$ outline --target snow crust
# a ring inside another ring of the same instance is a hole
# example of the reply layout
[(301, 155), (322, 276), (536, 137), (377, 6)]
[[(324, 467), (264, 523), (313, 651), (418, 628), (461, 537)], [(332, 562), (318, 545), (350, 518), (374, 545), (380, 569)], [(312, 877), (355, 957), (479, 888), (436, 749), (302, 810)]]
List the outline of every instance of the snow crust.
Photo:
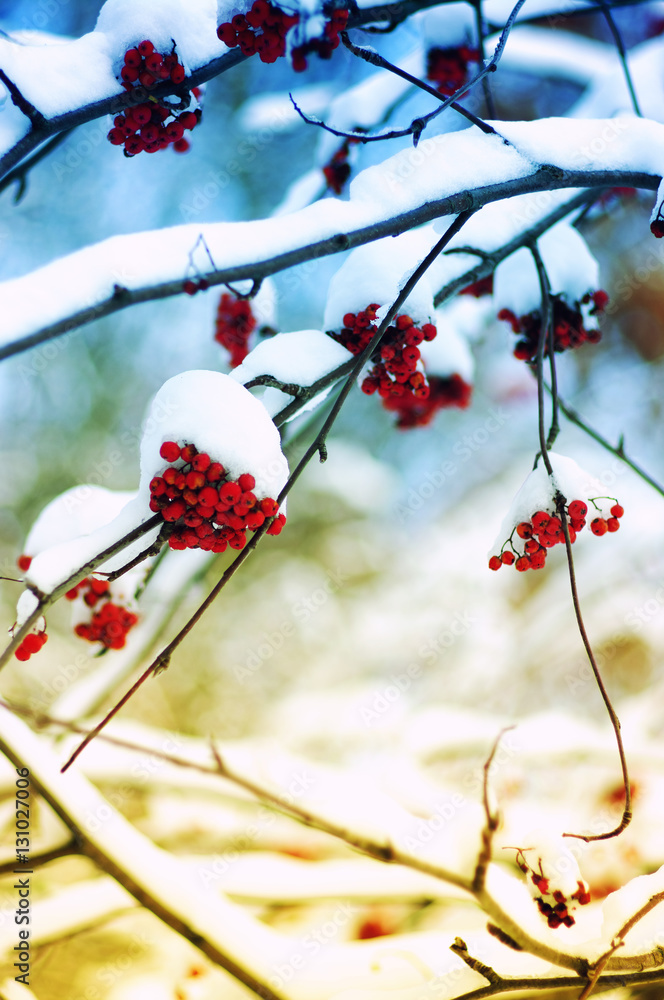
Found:
[[(628, 920), (642, 908), (653, 896), (664, 892), (664, 865), (654, 873), (634, 878), (621, 888), (607, 896), (602, 906), (603, 923), (602, 934), (607, 941), (611, 941)], [(643, 950), (662, 944), (662, 928), (664, 924), (664, 915), (663, 904), (659, 903), (651, 912), (647, 914), (635, 925), (626, 938), (626, 944), (620, 950), (619, 955), (639, 953)]]
[(434, 340), (429, 342), (424, 341), (419, 348), (426, 372), (430, 374), (445, 377), (458, 373), (466, 383), (471, 384), (473, 380), (475, 367), (474, 360), (466, 340), (451, 323), (449, 317), (441, 310), (436, 310), (435, 319), (438, 332)]
[(444, 5), (425, 12), (420, 20), (423, 39), (426, 48), (436, 46), (444, 48), (460, 46), (474, 42), (476, 32), (475, 19), (472, 7), (465, 3), (459, 2)]
[(288, 479), (288, 465), (282, 453), (279, 433), (261, 403), (234, 378), (218, 372), (195, 370), (182, 373), (168, 380), (157, 393), (148, 411), (140, 448), (141, 462), (140, 493), (148, 497), (150, 479), (162, 472), (167, 463), (158, 455), (163, 442), (172, 440), (181, 444), (192, 443), (201, 451), (207, 452), (213, 460), (221, 462), (233, 479), (244, 473), (251, 473), (256, 479), (255, 493), (259, 498), (276, 497)]
[[(422, 141), (416, 149), (408, 149), (360, 173), (351, 184), (349, 202), (329, 198), (291, 214), (285, 227), (283, 217), (239, 223), (188, 224), (160, 230), (115, 237), (64, 257), (29, 274), (0, 284), (0, 307), (3, 317), (3, 343), (109, 299), (120, 274), (126, 288), (136, 289), (184, 279), (190, 268), (190, 254), (202, 234), (219, 270), (244, 269), (248, 278), (252, 265), (341, 233), (366, 232), (371, 225), (395, 219), (401, 212), (420, 209), (445, 197), (505, 181), (522, 179), (537, 171), (541, 162), (576, 169), (642, 171), (660, 179), (664, 162), (664, 125), (631, 117), (606, 121), (552, 119), (523, 123), (497, 123), (497, 127), (519, 148), (504, 145), (500, 137), (483, 135), (476, 127)], [(203, 274), (210, 262), (201, 258), (199, 266)]]
[[(391, 305), (406, 280), (435, 244), (438, 238), (431, 225), (358, 247), (351, 252), (330, 282), (323, 324), (325, 329), (339, 331), (343, 326), (343, 315), (349, 312), (356, 313), (374, 302), (383, 307)], [(429, 275), (425, 274), (402, 305), (401, 312), (407, 313), (418, 323), (432, 322), (434, 290)]]
[(319, 330), (303, 330), (287, 333), (281, 333), (258, 344), (238, 367), (231, 372), (231, 377), (243, 384), (261, 375), (268, 374), (283, 382), (303, 386), (309, 386), (351, 358), (352, 354), (347, 349)]
[(95, 485), (84, 484), (70, 489), (55, 498), (41, 511), (28, 534), (24, 547), (24, 553), (33, 557), (53, 545), (69, 541), (82, 535), (87, 535), (114, 519), (128, 502), (136, 496), (135, 492), (125, 491), (114, 491)]
[[(587, 292), (599, 289), (599, 266), (580, 233), (566, 222), (561, 222), (542, 235), (536, 242), (549, 279), (552, 293), (561, 295), (570, 304), (579, 303)], [(541, 309), (541, 290), (536, 266), (531, 253), (527, 248), (522, 248), (498, 265), (494, 273), (494, 300), (498, 309), (508, 308), (519, 316)]]
[[(516, 525), (531, 518), (532, 514), (539, 510), (553, 512), (555, 505), (554, 496), (558, 489), (568, 502), (578, 499), (587, 503), (590, 515), (595, 509), (590, 502), (591, 498), (596, 499), (602, 513), (608, 510), (613, 503), (613, 499), (603, 499), (607, 488), (583, 469), (571, 458), (549, 451), (549, 456), (553, 471), (553, 478), (549, 477), (541, 459), (536, 469), (531, 472), (514, 498), (507, 513), (504, 518), (495, 541), (488, 556), (499, 555), (504, 542), (508, 539)], [(592, 517), (600, 515), (592, 513)]]

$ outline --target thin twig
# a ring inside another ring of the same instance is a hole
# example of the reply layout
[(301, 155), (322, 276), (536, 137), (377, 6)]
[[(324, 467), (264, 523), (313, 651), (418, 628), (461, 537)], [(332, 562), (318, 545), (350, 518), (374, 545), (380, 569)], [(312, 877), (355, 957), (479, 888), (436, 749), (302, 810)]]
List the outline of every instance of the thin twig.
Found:
[(18, 87), (7, 75), (0, 67), (0, 81), (4, 84), (8, 91), (13, 103), (31, 122), (33, 129), (38, 129), (44, 125), (46, 121), (45, 117), (36, 108), (33, 104), (26, 99)]
[(611, 12), (610, 5), (604, 0), (598, 0), (608, 27), (613, 37), (620, 59), (626, 83), (630, 96), (635, 114), (639, 117), (643, 117), (640, 109), (629, 66), (626, 52), (621, 34)]
[(489, 800), (489, 774), (491, 766), (501, 740), (505, 733), (511, 730), (515, 726), (510, 726), (501, 730), (497, 736), (483, 769), (483, 804), (485, 815), (485, 822), (482, 832), (482, 846), (475, 869), (472, 886), (474, 892), (480, 892), (484, 888), (488, 866), (491, 860), (493, 837), (498, 828), (500, 819), (499, 814), (491, 811)]
[[(411, 83), (415, 86), (437, 98), (459, 113), (486, 134), (498, 135), (506, 145), (512, 145), (490, 125), (461, 105), (453, 98), (447, 99), (433, 87), (411, 74), (390, 62), (374, 50), (355, 45), (350, 40), (348, 35), (345, 31), (340, 33), (342, 41), (346, 48), (356, 56), (373, 65), (387, 70)], [(467, 85), (463, 88), (464, 92), (468, 90)], [(526, 0), (519, 0), (520, 5)]]
[[(485, 66), (485, 43), (484, 20), (482, 8), (482, 0), (473, 0), (475, 11), (476, 28), (477, 38), (477, 46), (481, 65)], [(493, 95), (488, 77), (484, 76), (482, 79), (482, 87), (487, 110), (488, 117), (493, 120), (496, 118), (496, 111), (493, 99)]]
[(18, 186), (14, 199), (15, 204), (20, 202), (27, 188), (27, 176), (31, 169), (44, 159), (66, 139), (74, 130), (70, 129), (58, 133), (45, 143), (32, 155), (6, 174), (0, 181), (0, 193), (17, 180)]
[(547, 344), (550, 329), (552, 325), (551, 318), (551, 302), (549, 281), (543, 262), (534, 240), (529, 247), (537, 269), (539, 280), (542, 300), (541, 309), (541, 321), (536, 360), (536, 370), (538, 390), (538, 430), (540, 445), (540, 453), (549, 477), (553, 477), (553, 471), (548, 452), (547, 436), (545, 430), (543, 361), (545, 348)]
[(583, 620), (578, 595), (568, 522), (565, 506), (565, 498), (558, 493), (556, 507), (563, 526), (573, 605), (578, 627), (596, 682), (605, 705), (614, 731), (619, 755), (625, 794), (625, 804), (621, 821), (615, 829), (604, 834), (588, 835), (566, 833), (564, 836), (580, 839), (587, 843), (593, 841), (610, 839), (619, 835), (629, 824), (632, 818), (631, 799), (631, 788), (621, 732), (621, 725), (605, 687), (589, 641)]
[(664, 497), (664, 487), (653, 478), (640, 466), (629, 457), (624, 450), (624, 439), (621, 437), (617, 446), (612, 445), (606, 438), (593, 428), (568, 404), (559, 397), (558, 402), (560, 410), (568, 420), (577, 426), (608, 451), (617, 457), (627, 465), (640, 477)]

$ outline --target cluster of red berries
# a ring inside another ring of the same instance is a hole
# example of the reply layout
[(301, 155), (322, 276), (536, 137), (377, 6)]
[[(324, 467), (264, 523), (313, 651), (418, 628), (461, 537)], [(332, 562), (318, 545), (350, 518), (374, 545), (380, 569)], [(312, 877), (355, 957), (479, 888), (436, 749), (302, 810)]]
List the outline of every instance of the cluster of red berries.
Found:
[(472, 395), (472, 388), (458, 373), (447, 377), (428, 375), (429, 393), (425, 398), (418, 397), (413, 393), (407, 393), (400, 396), (387, 397), (383, 401), (383, 405), (387, 410), (398, 413), (397, 428), (404, 429), (428, 425), (439, 410), (451, 407), (468, 408)]
[[(573, 927), (576, 921), (569, 911), (577, 905), (587, 905), (591, 900), (588, 884), (581, 879), (577, 880), (577, 889), (569, 898), (559, 889), (551, 889), (550, 880), (543, 875), (541, 859), (539, 863), (539, 871), (534, 871), (526, 861), (523, 853), (519, 852), (517, 856), (517, 863), (522, 871), (527, 874), (540, 895), (534, 897), (540, 912), (546, 919), (549, 927), (556, 930), (559, 926)], [(550, 900), (544, 899), (548, 896)]]
[(437, 90), (444, 95), (451, 95), (466, 83), (468, 78), (468, 63), (479, 61), (479, 52), (466, 46), (444, 48), (434, 47), (427, 52), (427, 78), (437, 84)]
[(326, 166), (322, 168), (327, 184), (328, 188), (338, 195), (340, 195), (351, 174), (351, 166), (348, 160), (351, 145), (355, 145), (360, 141), (352, 138), (347, 138), (336, 153), (332, 157)]
[[(21, 661), (27, 661), (31, 656), (39, 651), (47, 640), (47, 636), (45, 631), (37, 631), (27, 635), (20, 644), (15, 651), (16, 658)], [(23, 553), (17, 560), (18, 568), (23, 572), (28, 572), (33, 558)]]
[(138, 616), (124, 607), (110, 600), (110, 585), (107, 581), (91, 577), (85, 578), (65, 594), (66, 599), (72, 601), (81, 596), (88, 607), (93, 608), (103, 602), (94, 612), (89, 622), (76, 625), (74, 630), (76, 635), (91, 642), (99, 642), (107, 649), (120, 649), (125, 646), (127, 633), (138, 621)]
[(217, 553), (224, 552), (228, 546), (240, 550), (246, 545), (246, 530), (256, 531), (268, 518), (275, 517), (267, 530), (268, 534), (279, 535), (286, 521), (286, 516), (278, 512), (278, 503), (272, 498), (258, 499), (254, 493), (255, 479), (251, 474), (241, 474), (236, 481), (230, 479), (221, 463), (213, 461), (207, 453), (198, 451), (193, 444), (180, 445), (172, 440), (161, 445), (160, 455), (169, 465), (160, 476), (154, 477), (150, 483), (150, 510), (161, 513), (164, 521), (172, 527), (167, 543), (173, 549), (199, 548)]
[(230, 353), (230, 365), (234, 368), (241, 364), (249, 352), (248, 343), (249, 337), (256, 327), (257, 321), (252, 311), (250, 301), (239, 298), (225, 291), (221, 296), (217, 309), (214, 339)]
[[(183, 112), (177, 116), (172, 109), (152, 97), (129, 108), (114, 118), (114, 127), (107, 133), (111, 144), (124, 146), (124, 156), (131, 157), (141, 152), (153, 153), (170, 145), (178, 152), (186, 152), (189, 148), (189, 142), (184, 136), (185, 131), (194, 129), (200, 119), (200, 110)], [(129, 92), (139, 87), (149, 90), (162, 81), (169, 80), (178, 87), (185, 80), (185, 71), (174, 51), (163, 55), (155, 51), (153, 43), (145, 39), (137, 47), (128, 49), (125, 54), (121, 75), (123, 86)], [(194, 95), (198, 96), (195, 88)]]
[[(267, 0), (254, 0), (251, 9), (245, 14), (237, 14), (228, 22), (221, 23), (216, 32), (220, 40), (230, 48), (239, 47), (246, 57), (258, 52), (261, 62), (272, 63), (286, 54), (286, 35), (299, 21), (299, 14), (288, 14)], [(307, 68), (306, 55), (315, 51), (321, 58), (328, 59), (339, 43), (339, 32), (345, 28), (348, 18), (348, 10), (333, 11), (330, 21), (326, 21), (324, 35), (321, 39), (314, 39), (292, 49), (292, 63), (294, 70), (300, 72)]]
[(15, 657), (20, 661), (26, 661), (34, 654), (40, 651), (47, 640), (47, 635), (45, 631), (30, 633), (25, 637), (15, 651)]
[[(565, 538), (561, 519), (554, 513), (539, 510), (533, 514), (530, 521), (524, 521), (517, 524), (510, 537), (504, 544), (500, 556), (494, 555), (489, 560), (489, 568), (497, 572), (503, 565), (514, 565), (517, 571), (523, 572), (532, 569), (541, 569), (545, 565), (547, 550), (558, 544), (564, 544)], [(624, 514), (624, 508), (614, 500), (608, 519), (598, 516), (591, 521), (590, 528), (593, 534), (599, 536), (619, 530), (619, 520)], [(575, 542), (577, 534), (586, 525), (587, 505), (583, 500), (572, 500), (566, 509), (569, 520), (568, 529), (571, 544)], [(525, 542), (523, 553), (519, 553), (513, 543), (514, 533)]]
[[(554, 351), (558, 352), (579, 347), (585, 342), (596, 343), (601, 339), (601, 332), (597, 329), (586, 330), (580, 306), (594, 303), (588, 313), (593, 316), (602, 311), (608, 302), (608, 296), (602, 289), (592, 293), (587, 293), (575, 308), (570, 307), (559, 295), (551, 296), (551, 302), (553, 317), (554, 341)], [(498, 314), (499, 319), (507, 321), (511, 324), (513, 332), (521, 337), (514, 349), (514, 355), (518, 360), (532, 361), (537, 354), (541, 328), (541, 315), (537, 310), (518, 318), (510, 309), (502, 309)], [(549, 355), (549, 345), (547, 341), (544, 348), (544, 356)]]

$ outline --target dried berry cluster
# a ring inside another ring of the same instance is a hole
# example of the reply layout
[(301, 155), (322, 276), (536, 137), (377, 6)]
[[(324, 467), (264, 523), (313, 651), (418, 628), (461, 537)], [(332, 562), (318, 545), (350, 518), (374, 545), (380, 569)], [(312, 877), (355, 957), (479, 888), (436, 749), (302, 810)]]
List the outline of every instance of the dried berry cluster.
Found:
[[(257, 52), (264, 63), (272, 63), (286, 54), (286, 35), (299, 21), (299, 14), (288, 14), (267, 0), (255, 0), (247, 14), (236, 14), (231, 21), (222, 23), (216, 31), (220, 40), (230, 48), (239, 47), (245, 56), (250, 56)], [(348, 18), (348, 10), (333, 11), (330, 21), (326, 22), (323, 38), (309, 40), (305, 44), (292, 48), (292, 67), (298, 72), (307, 69), (306, 55), (315, 51), (321, 58), (328, 59), (339, 43), (339, 32), (345, 28)]]
[(444, 95), (450, 95), (454, 93), (468, 81), (468, 63), (480, 61), (478, 51), (465, 46), (458, 47), (434, 47), (427, 52), (427, 78), (437, 84), (437, 90)]
[(517, 863), (522, 871), (529, 876), (531, 882), (539, 894), (534, 897), (541, 914), (545, 917), (550, 928), (556, 929), (562, 925), (572, 927), (576, 922), (570, 911), (575, 909), (577, 905), (587, 905), (591, 899), (588, 884), (581, 879), (577, 880), (576, 890), (568, 897), (559, 889), (551, 889), (551, 880), (543, 875), (541, 859), (539, 863), (539, 871), (534, 871), (526, 861), (522, 852), (517, 854)]
[(74, 630), (76, 635), (91, 642), (98, 642), (108, 649), (120, 649), (125, 646), (127, 633), (138, 621), (138, 616), (123, 606), (110, 600), (110, 586), (109, 581), (92, 578), (85, 578), (64, 595), (70, 602), (81, 596), (87, 607), (96, 608), (89, 622), (82, 622), (76, 625)]
[(47, 640), (47, 635), (45, 631), (36, 631), (28, 634), (22, 641), (15, 651), (15, 657), (21, 661), (26, 661), (34, 654), (40, 651)]
[[(129, 108), (114, 118), (114, 127), (108, 132), (108, 140), (115, 145), (124, 145), (124, 156), (131, 157), (141, 152), (153, 153), (170, 145), (179, 153), (189, 150), (189, 142), (184, 136), (185, 130), (192, 130), (200, 120), (200, 110), (183, 112), (176, 115), (173, 109), (151, 97)], [(174, 51), (165, 55), (156, 52), (152, 41), (144, 40), (137, 47), (128, 49), (125, 54), (121, 75), (124, 88), (129, 92), (139, 87), (149, 90), (162, 81), (169, 80), (178, 87), (185, 80), (185, 70)]]
[(249, 337), (256, 327), (257, 321), (252, 311), (250, 302), (225, 292), (221, 296), (217, 310), (215, 324), (215, 340), (230, 352), (230, 365), (234, 368), (241, 364), (249, 352), (248, 345)]
[(224, 552), (228, 546), (240, 550), (246, 545), (246, 530), (256, 531), (269, 518), (275, 516), (266, 533), (278, 536), (286, 521), (286, 516), (278, 512), (277, 502), (271, 498), (258, 499), (254, 493), (255, 479), (251, 474), (240, 475), (236, 481), (231, 480), (221, 463), (213, 461), (207, 453), (198, 451), (193, 444), (180, 445), (168, 440), (161, 446), (160, 455), (169, 464), (162, 474), (153, 478), (150, 484), (150, 509), (161, 513), (166, 523), (173, 526), (167, 542), (172, 549), (199, 548), (217, 553)]
[[(498, 570), (503, 565), (514, 565), (517, 571), (523, 572), (529, 569), (540, 569), (545, 565), (547, 550), (557, 544), (564, 544), (565, 538), (561, 519), (553, 512), (539, 510), (532, 515), (530, 521), (524, 521), (517, 524), (510, 537), (503, 545), (500, 556), (494, 555), (489, 560), (489, 569)], [(567, 515), (569, 519), (568, 529), (571, 544), (575, 542), (577, 534), (586, 525), (587, 505), (583, 500), (572, 500), (566, 508)], [(591, 521), (590, 530), (598, 536), (619, 530), (619, 520), (624, 514), (624, 508), (614, 500), (609, 519), (598, 516)], [(515, 534), (524, 541), (523, 551), (519, 552), (513, 542)], [(595, 501), (591, 500), (595, 507), (599, 509)]]
[[(601, 333), (597, 328), (586, 330), (580, 306), (592, 304), (588, 312), (590, 316), (595, 316), (603, 310), (608, 302), (608, 296), (604, 291), (600, 290), (587, 294), (573, 309), (559, 295), (551, 296), (553, 323), (554, 351), (558, 352), (579, 347), (585, 342), (596, 343), (601, 339)], [(520, 336), (513, 353), (518, 360), (532, 361), (537, 354), (541, 328), (541, 316), (538, 310), (518, 318), (510, 309), (502, 309), (498, 314), (498, 318), (509, 322), (514, 333)], [(544, 347), (544, 356), (550, 354), (548, 341)]]
[(328, 188), (338, 195), (340, 195), (351, 174), (351, 166), (348, 160), (351, 145), (355, 145), (360, 141), (352, 138), (347, 138), (336, 153), (332, 157), (328, 163), (322, 168), (327, 184)]

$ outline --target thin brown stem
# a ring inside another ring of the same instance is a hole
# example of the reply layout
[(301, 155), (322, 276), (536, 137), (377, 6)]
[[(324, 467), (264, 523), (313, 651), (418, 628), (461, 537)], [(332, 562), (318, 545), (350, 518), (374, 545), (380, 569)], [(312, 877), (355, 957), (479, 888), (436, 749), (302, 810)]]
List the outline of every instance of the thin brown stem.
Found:
[(505, 733), (511, 730), (515, 726), (510, 726), (501, 730), (497, 736), (483, 769), (483, 804), (485, 815), (485, 822), (482, 832), (482, 845), (476, 866), (472, 884), (473, 892), (479, 892), (484, 889), (487, 871), (492, 855), (492, 847), (494, 834), (498, 828), (500, 819), (499, 814), (491, 811), (489, 800), (489, 779), (490, 769), (501, 740)]
[(629, 824), (632, 818), (631, 799), (631, 790), (626, 759), (621, 732), (621, 725), (605, 687), (585, 628), (578, 595), (568, 520), (565, 505), (565, 498), (558, 494), (556, 506), (563, 528), (573, 605), (579, 632), (598, 687), (603, 700), (614, 731), (619, 755), (625, 794), (625, 804), (621, 821), (615, 829), (604, 834), (588, 835), (566, 833), (564, 836), (580, 839), (587, 843), (593, 841), (610, 839), (619, 835)]

